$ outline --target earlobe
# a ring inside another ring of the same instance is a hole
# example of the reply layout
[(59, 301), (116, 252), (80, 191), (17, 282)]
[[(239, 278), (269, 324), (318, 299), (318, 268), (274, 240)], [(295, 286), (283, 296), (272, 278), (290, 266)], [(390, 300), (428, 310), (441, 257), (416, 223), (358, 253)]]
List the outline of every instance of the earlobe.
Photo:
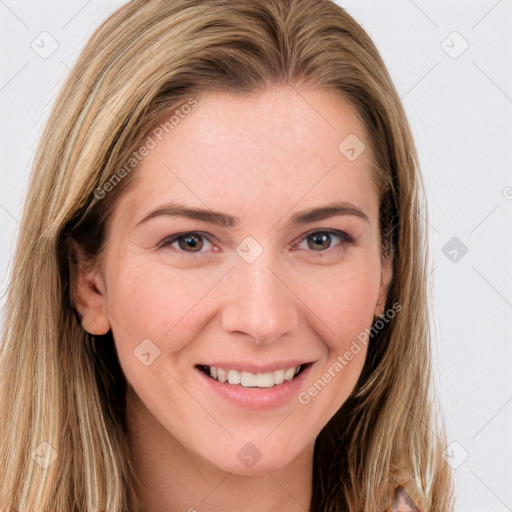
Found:
[(383, 259), (381, 269), (381, 278), (377, 303), (374, 313), (375, 317), (381, 317), (385, 312), (384, 310), (386, 302), (388, 290), (392, 277), (392, 259), (389, 257)]
[(70, 271), (70, 299), (80, 318), (82, 326), (86, 331), (93, 335), (102, 335), (107, 333), (110, 329), (110, 322), (106, 310), (106, 289), (104, 279), (101, 270), (89, 259), (85, 255), (84, 251), (75, 240), (70, 240), (70, 255), (69, 259)]

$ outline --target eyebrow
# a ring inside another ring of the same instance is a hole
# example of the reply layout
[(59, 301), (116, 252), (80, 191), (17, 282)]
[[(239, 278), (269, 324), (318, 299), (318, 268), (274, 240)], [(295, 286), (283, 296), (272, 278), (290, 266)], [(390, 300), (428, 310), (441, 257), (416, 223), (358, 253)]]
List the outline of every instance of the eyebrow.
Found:
[[(210, 209), (191, 207), (178, 203), (168, 203), (151, 212), (138, 222), (137, 226), (149, 220), (162, 215), (182, 217), (202, 221), (223, 227), (231, 228), (237, 226), (240, 222), (240, 218), (221, 212), (216, 212)], [(326, 219), (335, 216), (343, 216), (348, 215), (357, 217), (370, 224), (369, 218), (365, 212), (355, 205), (344, 201), (330, 203), (294, 214), (289, 221), (289, 225), (300, 225)]]

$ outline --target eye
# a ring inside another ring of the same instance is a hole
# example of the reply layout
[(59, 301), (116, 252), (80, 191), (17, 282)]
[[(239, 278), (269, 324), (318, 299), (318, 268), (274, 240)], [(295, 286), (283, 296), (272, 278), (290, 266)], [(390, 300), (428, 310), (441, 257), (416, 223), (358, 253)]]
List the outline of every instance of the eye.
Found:
[[(342, 231), (330, 229), (324, 229), (311, 232), (304, 236), (299, 243), (294, 244), (291, 248), (305, 250), (311, 252), (324, 253), (334, 247), (342, 247), (355, 241), (349, 235)], [(210, 250), (217, 251), (220, 249), (212, 243), (205, 234), (198, 232), (184, 232), (169, 236), (160, 243), (159, 248), (169, 248), (179, 253), (184, 253), (188, 256), (194, 257)]]
[[(294, 245), (293, 248), (310, 250), (314, 252), (327, 252), (325, 251), (337, 245), (342, 247), (355, 241), (346, 233), (342, 231), (329, 229), (324, 229), (322, 230), (317, 230), (306, 235), (299, 243)], [(338, 244), (334, 245), (336, 240), (338, 240)], [(305, 243), (307, 247), (300, 246)]]
[[(212, 246), (213, 245), (204, 234), (197, 232), (186, 232), (173, 235), (163, 240), (159, 246), (161, 248), (169, 247), (178, 252), (188, 253), (193, 256), (204, 251), (201, 250), (205, 247), (208, 248), (208, 244)], [(213, 250), (219, 250), (214, 246)], [(178, 248), (172, 246), (177, 244)]]

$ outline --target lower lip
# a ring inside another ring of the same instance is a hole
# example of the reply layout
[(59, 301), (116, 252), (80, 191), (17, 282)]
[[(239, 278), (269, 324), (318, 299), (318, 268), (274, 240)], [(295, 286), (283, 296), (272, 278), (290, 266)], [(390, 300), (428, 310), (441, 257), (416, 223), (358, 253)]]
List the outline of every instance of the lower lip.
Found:
[(255, 387), (247, 388), (240, 385), (232, 385), (227, 382), (223, 383), (208, 376), (199, 369), (195, 368), (200, 378), (213, 393), (232, 404), (239, 407), (257, 410), (263, 410), (276, 408), (284, 405), (297, 395), (312, 366), (311, 364), (292, 380), (284, 382), (271, 388), (259, 388)]

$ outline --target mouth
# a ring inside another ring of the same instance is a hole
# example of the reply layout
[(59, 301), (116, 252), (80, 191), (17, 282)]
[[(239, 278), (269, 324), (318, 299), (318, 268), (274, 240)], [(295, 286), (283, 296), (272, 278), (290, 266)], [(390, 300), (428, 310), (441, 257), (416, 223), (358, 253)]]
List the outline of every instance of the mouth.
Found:
[(239, 387), (250, 388), (272, 388), (295, 379), (304, 371), (314, 363), (310, 362), (294, 366), (275, 370), (270, 372), (256, 373), (245, 371), (239, 371), (234, 369), (203, 365), (196, 365), (196, 368), (202, 372), (208, 377), (223, 384)]

